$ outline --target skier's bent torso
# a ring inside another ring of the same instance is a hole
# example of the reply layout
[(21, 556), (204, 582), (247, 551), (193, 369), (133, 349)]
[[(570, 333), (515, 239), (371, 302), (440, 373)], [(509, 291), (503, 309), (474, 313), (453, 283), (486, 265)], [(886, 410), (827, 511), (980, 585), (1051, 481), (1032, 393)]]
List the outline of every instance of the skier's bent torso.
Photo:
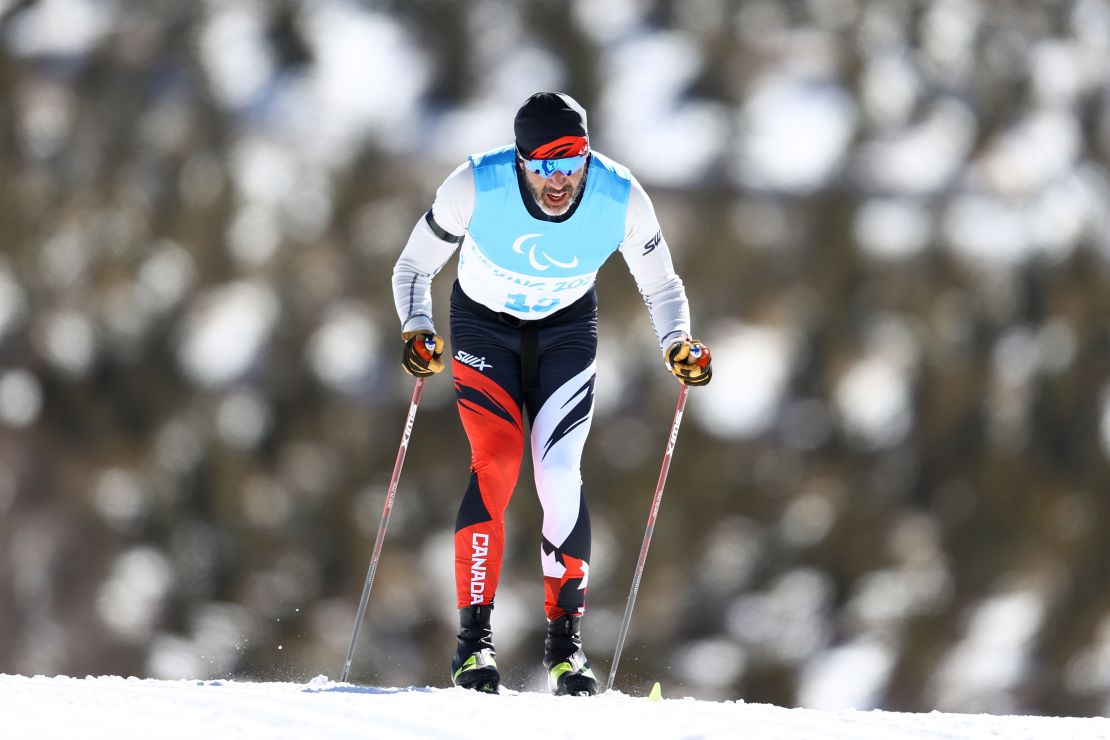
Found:
[(588, 147), (584, 111), (568, 96), (544, 92), (531, 97), (516, 115), (516, 145), (472, 156), (439, 187), (434, 205), (416, 225), (395, 267), (392, 286), (406, 344), (403, 365), (414, 376), (441, 371), (443, 341), (436, 335), (431, 304), (431, 280), (458, 249), (458, 279), (452, 291), (450, 313), (452, 366), (458, 410), (471, 447), (471, 470), (455, 526), (455, 574), (461, 629), (451, 677), (456, 684), (493, 691), (499, 682), (489, 620), (502, 566), (505, 511), (516, 484), (524, 448), (524, 412), (528, 416), (535, 483), (543, 511), (541, 551), (548, 633), (544, 662), (555, 693), (595, 694), (598, 687), (581, 648), (580, 625), (589, 578), (590, 527), (579, 464), (593, 414), (597, 310), (595, 281), (598, 270), (614, 252), (620, 251), (644, 298), (667, 365), (683, 383), (703, 384), (711, 377), (708, 349), (690, 337), (688, 302), (648, 196), (627, 169)]

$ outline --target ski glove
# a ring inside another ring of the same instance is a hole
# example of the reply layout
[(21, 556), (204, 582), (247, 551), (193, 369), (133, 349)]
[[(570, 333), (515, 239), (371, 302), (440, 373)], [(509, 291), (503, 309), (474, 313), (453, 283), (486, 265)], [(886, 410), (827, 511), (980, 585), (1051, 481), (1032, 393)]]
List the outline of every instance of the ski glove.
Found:
[(411, 375), (417, 377), (427, 377), (441, 372), (445, 366), (442, 360), (444, 341), (442, 337), (426, 331), (412, 331), (401, 334), (405, 342), (402, 358), (402, 368)]
[(667, 368), (685, 385), (694, 386), (702, 386), (708, 384), (712, 377), (711, 358), (711, 353), (708, 347), (699, 341), (694, 339), (678, 340), (671, 344), (665, 354)]

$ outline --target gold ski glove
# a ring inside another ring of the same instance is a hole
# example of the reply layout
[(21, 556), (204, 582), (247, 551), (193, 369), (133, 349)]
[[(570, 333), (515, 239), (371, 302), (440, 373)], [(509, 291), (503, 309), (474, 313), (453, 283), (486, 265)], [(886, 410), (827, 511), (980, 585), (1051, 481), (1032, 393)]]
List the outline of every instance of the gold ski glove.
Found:
[(708, 347), (696, 339), (678, 340), (671, 344), (665, 354), (667, 367), (683, 384), (691, 386), (702, 386), (708, 384), (712, 377), (711, 358), (711, 353)]
[(441, 372), (445, 366), (442, 360), (444, 341), (442, 337), (426, 331), (412, 331), (401, 334), (405, 342), (402, 358), (402, 368), (411, 375), (417, 377), (427, 377)]

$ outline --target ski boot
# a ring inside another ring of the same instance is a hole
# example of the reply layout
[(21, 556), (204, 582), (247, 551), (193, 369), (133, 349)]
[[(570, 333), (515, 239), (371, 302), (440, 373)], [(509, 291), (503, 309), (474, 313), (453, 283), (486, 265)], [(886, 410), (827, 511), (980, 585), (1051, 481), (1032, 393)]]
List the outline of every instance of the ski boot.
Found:
[(565, 615), (549, 621), (545, 646), (544, 666), (547, 670), (549, 687), (555, 695), (591, 696), (598, 693), (599, 685), (582, 648), (580, 632), (581, 616)]
[(460, 609), (460, 627), (457, 650), (451, 666), (453, 685), (488, 693), (498, 693), (500, 677), (496, 664), (490, 619), (492, 605), (477, 605)]

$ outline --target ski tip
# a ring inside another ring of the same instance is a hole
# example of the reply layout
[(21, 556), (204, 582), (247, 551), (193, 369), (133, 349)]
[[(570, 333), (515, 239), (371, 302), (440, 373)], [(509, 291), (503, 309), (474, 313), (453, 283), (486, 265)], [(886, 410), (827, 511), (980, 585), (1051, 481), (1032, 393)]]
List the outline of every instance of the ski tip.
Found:
[(654, 684), (647, 698), (651, 701), (662, 701), (661, 688), (660, 684), (657, 680)]

